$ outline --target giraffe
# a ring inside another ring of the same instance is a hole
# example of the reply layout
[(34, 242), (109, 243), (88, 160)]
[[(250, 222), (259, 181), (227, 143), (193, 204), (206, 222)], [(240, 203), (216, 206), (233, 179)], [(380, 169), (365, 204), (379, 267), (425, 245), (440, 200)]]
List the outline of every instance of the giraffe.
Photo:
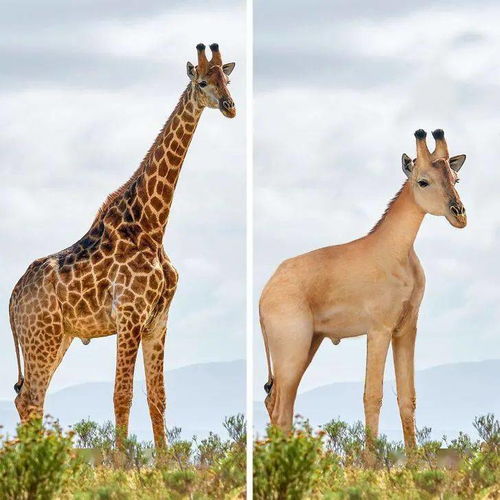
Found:
[(466, 213), (455, 187), (459, 171), (465, 160), (465, 155), (450, 157), (443, 130), (439, 129), (432, 132), (437, 145), (432, 155), (427, 147), (425, 130), (416, 130), (417, 156), (413, 161), (405, 153), (402, 158), (403, 170), (408, 179), (389, 205), (385, 213), (368, 235), (345, 244), (326, 247), (284, 261), (267, 283), (260, 298), (260, 317), (269, 373), (265, 389), (268, 394), (265, 403), (272, 423), (286, 430), (291, 429), (297, 388), (303, 375), (323, 340), (327, 337), (337, 344), (344, 338), (367, 335), (367, 352), (364, 397), (365, 424), (368, 446), (377, 435), (380, 410), (382, 402), (384, 370), (388, 347), (392, 343), (399, 409), (406, 448), (415, 447), (415, 419), (416, 397), (414, 383), (414, 350), (417, 328), (417, 319), (425, 285), (424, 271), (414, 250), (414, 241), (426, 213), (444, 216), (453, 227), (462, 228), (466, 226)]
[[(16, 284), (11, 296), (9, 310), (18, 366), (18, 380), (14, 387), (17, 393), (15, 404), (23, 422), (33, 416), (42, 416), (46, 391), (53, 374), (74, 338), (80, 338), (87, 344), (91, 339), (117, 334), (116, 370), (113, 402), (117, 431), (117, 446), (122, 446), (127, 433), (133, 390), (133, 377), (138, 348), (142, 344), (147, 390), (147, 398), (156, 448), (166, 447), (164, 415), (166, 405), (163, 368), (167, 318), (170, 304), (176, 289), (178, 274), (165, 252), (162, 243), (175, 189), (186, 153), (204, 108), (218, 108), (225, 117), (234, 118), (236, 110), (227, 86), (235, 63), (223, 64), (218, 44), (210, 44), (212, 56), (208, 62), (203, 44), (197, 44), (198, 65), (187, 63), (187, 74), (190, 80), (177, 105), (138, 168), (128, 181), (109, 196), (99, 210), (88, 232), (73, 245), (57, 253), (35, 260)], [(21, 365), (20, 350), (24, 361), (24, 375)]]

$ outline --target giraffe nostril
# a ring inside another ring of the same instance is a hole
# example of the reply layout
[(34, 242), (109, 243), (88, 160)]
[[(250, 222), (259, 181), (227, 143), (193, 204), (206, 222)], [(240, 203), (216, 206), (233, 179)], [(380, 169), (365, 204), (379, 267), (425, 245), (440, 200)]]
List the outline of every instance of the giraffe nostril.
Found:
[(463, 215), (465, 214), (465, 210), (464, 206), (460, 204), (461, 205), (456, 204), (452, 204), (451, 206), (450, 204), (450, 211), (456, 216)]
[(229, 98), (221, 98), (219, 101), (219, 109), (227, 116), (234, 117), (235, 115), (235, 106), (233, 101)]

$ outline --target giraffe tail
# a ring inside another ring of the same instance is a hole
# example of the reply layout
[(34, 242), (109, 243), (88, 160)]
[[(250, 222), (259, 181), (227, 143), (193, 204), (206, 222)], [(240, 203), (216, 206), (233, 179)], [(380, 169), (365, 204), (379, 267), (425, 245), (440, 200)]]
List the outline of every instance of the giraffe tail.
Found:
[(264, 387), (265, 392), (268, 394), (270, 393), (274, 382), (271, 365), (271, 361), (269, 349), (267, 336), (261, 314), (259, 314), (260, 318), (260, 322), (264, 343), (265, 348), (267, 365), (268, 369), (268, 379)]
[(15, 392), (19, 395), (24, 382), (24, 378), (22, 373), (20, 353), (18, 336), (16, 331), (15, 324), (13, 317), (13, 302), (14, 296), (12, 296), (9, 306), (9, 317), (14, 341), (17, 360), (18, 372), (18, 379), (14, 387)]

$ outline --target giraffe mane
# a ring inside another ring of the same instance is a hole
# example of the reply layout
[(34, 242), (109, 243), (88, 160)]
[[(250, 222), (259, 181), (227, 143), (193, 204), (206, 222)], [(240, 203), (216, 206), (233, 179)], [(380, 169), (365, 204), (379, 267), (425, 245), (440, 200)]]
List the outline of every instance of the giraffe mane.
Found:
[(102, 216), (116, 200), (123, 196), (126, 192), (133, 184), (133, 183), (139, 179), (144, 172), (145, 168), (148, 164), (155, 149), (162, 140), (165, 129), (169, 126), (174, 117), (178, 112), (183, 103), (184, 99), (190, 88), (190, 83), (181, 95), (177, 104), (173, 111), (167, 120), (143, 159), (137, 169), (125, 183), (108, 195), (96, 214), (95, 221), (99, 220)]
[(377, 222), (372, 228), (369, 232), (368, 234), (371, 234), (375, 232), (380, 226), (385, 219), (391, 208), (400, 195), (407, 183), (407, 181), (405, 181), (402, 186), (399, 190), (389, 202), (384, 212), (380, 218)]

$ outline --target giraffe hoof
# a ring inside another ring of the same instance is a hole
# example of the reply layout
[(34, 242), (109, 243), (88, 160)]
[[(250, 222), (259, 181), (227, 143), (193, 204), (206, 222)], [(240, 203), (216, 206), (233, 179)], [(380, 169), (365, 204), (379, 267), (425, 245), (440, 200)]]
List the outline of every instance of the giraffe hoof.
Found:
[(81, 340), (84, 345), (88, 345), (90, 343), (90, 339), (84, 338), (81, 339)]
[(332, 338), (332, 342), (334, 345), (338, 345), (340, 343), (340, 339), (336, 338)]

